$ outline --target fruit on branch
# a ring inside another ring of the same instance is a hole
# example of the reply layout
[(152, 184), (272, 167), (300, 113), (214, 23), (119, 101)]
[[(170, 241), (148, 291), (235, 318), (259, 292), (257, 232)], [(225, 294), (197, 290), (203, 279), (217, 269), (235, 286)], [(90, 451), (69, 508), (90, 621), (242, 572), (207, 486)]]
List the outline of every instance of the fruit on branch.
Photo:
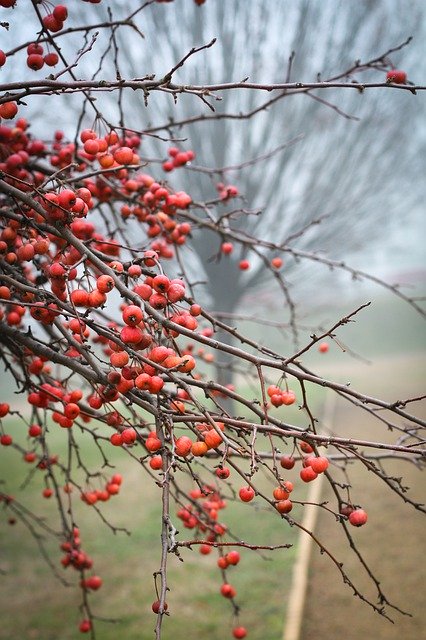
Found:
[(80, 622), (79, 627), (79, 631), (82, 633), (88, 633), (92, 628), (92, 624), (90, 620), (88, 619), (84, 619)]
[(235, 597), (236, 595), (236, 590), (232, 585), (228, 583), (224, 583), (221, 587), (220, 591), (223, 597), (231, 599)]
[(301, 479), (306, 483), (310, 482), (314, 480), (318, 477), (318, 475), (313, 469), (311, 466), (307, 466), (301, 470), (299, 474)]
[(239, 491), (239, 495), (240, 499), (244, 502), (250, 502), (255, 496), (255, 492), (253, 488), (249, 486), (245, 487), (241, 487)]
[(245, 627), (241, 626), (234, 628), (232, 634), (233, 632), (233, 637), (238, 640), (240, 640), (246, 637), (247, 635), (247, 631)]
[(363, 526), (367, 521), (368, 517), (366, 512), (362, 509), (354, 509), (349, 515), (349, 521), (351, 525), (358, 527)]
[(386, 76), (386, 80), (393, 83), (398, 84), (406, 84), (407, 79), (407, 75), (405, 71), (396, 69), (391, 69), (393, 70), (388, 71)]
[(156, 455), (151, 458), (149, 462), (150, 467), (154, 470), (161, 470), (163, 462), (162, 461), (162, 456), (160, 455)]
[(11, 101), (10, 102), (6, 102), (2, 104), (0, 104), (0, 118), (9, 119), (13, 119), (16, 115), (18, 111), (18, 108), (16, 103)]
[(230, 242), (223, 242), (221, 246), (221, 250), (223, 254), (227, 255), (231, 254), (234, 248), (234, 245)]
[(59, 57), (57, 53), (54, 52), (50, 52), (44, 56), (44, 62), (47, 66), (52, 67), (56, 66), (57, 65), (59, 61)]
[(295, 460), (293, 457), (289, 456), (281, 456), (280, 461), (280, 466), (288, 470), (291, 470), (295, 465)]
[(237, 565), (240, 561), (241, 557), (238, 551), (233, 550), (228, 553), (227, 553), (225, 557), (228, 565)]
[(320, 457), (314, 457), (310, 458), (309, 464), (312, 469), (313, 469), (315, 473), (319, 474), (322, 473), (327, 470), (328, 466), (329, 466), (329, 462), (327, 458), (323, 456), (318, 456)]
[(175, 449), (176, 455), (182, 457), (186, 457), (191, 451), (193, 445), (193, 441), (187, 436), (180, 436), (175, 442)]
[(3, 50), (0, 50), (0, 67), (4, 66), (5, 62), (6, 64), (7, 57)]
[(230, 475), (230, 469), (226, 467), (220, 467), (215, 470), (215, 472), (216, 476), (220, 479), (227, 479)]
[[(160, 606), (161, 604), (159, 600), (158, 600), (154, 602), (153, 602), (151, 606), (153, 612), (156, 614), (160, 613)], [(168, 609), (168, 604), (165, 602), (163, 606), (162, 611), (167, 611)]]
[(0, 403), (0, 418), (2, 418), (9, 414), (10, 409), (10, 405), (7, 403)]
[(250, 264), (248, 260), (241, 260), (239, 263), (239, 269), (244, 271), (249, 269), (250, 268)]
[(271, 264), (275, 269), (279, 269), (282, 267), (283, 263), (282, 259), (279, 257), (275, 257), (271, 260)]
[(313, 453), (313, 448), (308, 442), (304, 441), (303, 440), (300, 444), (300, 447), (303, 452), (308, 454)]
[(283, 500), (281, 500), (276, 503), (275, 507), (279, 513), (283, 514), (287, 514), (288, 513), (292, 510), (293, 506), (291, 500), (287, 499)]

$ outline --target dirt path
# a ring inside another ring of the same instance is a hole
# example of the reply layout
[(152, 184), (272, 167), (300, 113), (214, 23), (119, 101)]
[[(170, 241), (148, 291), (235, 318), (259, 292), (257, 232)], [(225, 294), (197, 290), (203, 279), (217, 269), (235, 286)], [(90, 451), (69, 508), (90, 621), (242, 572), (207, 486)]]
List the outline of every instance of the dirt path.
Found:
[[(369, 520), (365, 527), (351, 530), (360, 549), (373, 570), (389, 600), (401, 608), (413, 614), (411, 619), (387, 608), (396, 624), (391, 624), (354, 596), (350, 588), (344, 585), (338, 572), (327, 558), (314, 549), (311, 562), (301, 636), (300, 640), (371, 640), (419, 640), (425, 636), (423, 616), (426, 603), (425, 592), (426, 574), (424, 560), (426, 556), (426, 541), (423, 515), (411, 508), (363, 469), (355, 469), (352, 476), (354, 487), (353, 500), (365, 507), (369, 514)], [(389, 396), (390, 379), (398, 396), (405, 397), (408, 388), (412, 392), (424, 393), (424, 364), (419, 356), (409, 358), (387, 359), (374, 368), (374, 379), (364, 371), (352, 373), (351, 380), (358, 378), (357, 383), (364, 382), (363, 387), (373, 393)], [(375, 602), (375, 591), (337, 527), (333, 517), (321, 512), (315, 532), (333, 550), (356, 585)], [(379, 437), (377, 423), (365, 416), (361, 426), (359, 411), (349, 409), (340, 402), (336, 408), (335, 429), (343, 434), (354, 430), (366, 437), (374, 439)], [(386, 467), (397, 477), (404, 476), (405, 485), (410, 487), (410, 496), (425, 503), (426, 480), (413, 465), (403, 462), (393, 462)], [(324, 484), (323, 499), (333, 500), (330, 489)], [(426, 409), (423, 405), (423, 415), (426, 415)]]

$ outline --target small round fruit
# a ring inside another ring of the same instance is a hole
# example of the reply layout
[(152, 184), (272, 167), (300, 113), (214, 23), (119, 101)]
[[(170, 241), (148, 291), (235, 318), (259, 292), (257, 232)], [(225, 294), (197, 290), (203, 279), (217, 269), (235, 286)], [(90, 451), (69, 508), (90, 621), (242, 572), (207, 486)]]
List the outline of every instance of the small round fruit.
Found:
[(407, 75), (405, 71), (401, 70), (393, 69), (389, 71), (388, 70), (386, 77), (387, 81), (397, 84), (405, 84), (407, 79)]
[(289, 456), (282, 456), (280, 459), (280, 466), (285, 469), (289, 470), (293, 468), (295, 465), (295, 460), (293, 457)]
[(293, 506), (292, 502), (288, 499), (278, 501), (275, 506), (279, 513), (284, 514), (288, 513), (292, 510)]
[(233, 550), (229, 552), (226, 556), (227, 563), (230, 565), (237, 565), (240, 561), (240, 555), (238, 551)]
[(249, 486), (245, 487), (242, 487), (239, 491), (239, 495), (240, 499), (244, 502), (250, 502), (255, 496), (255, 492), (253, 488)]
[(240, 640), (246, 637), (247, 635), (247, 631), (245, 627), (241, 626), (234, 628), (232, 634), (233, 632), (233, 637), (238, 640)]
[(368, 517), (366, 512), (362, 509), (354, 509), (349, 515), (349, 521), (351, 525), (358, 527), (363, 526), (367, 521)]
[(310, 482), (314, 480), (318, 477), (318, 475), (310, 466), (306, 466), (308, 467), (304, 468), (300, 471), (300, 475), (301, 479), (305, 482)]
[(328, 460), (325, 456), (320, 456), (318, 457), (313, 457), (311, 461), (310, 460), (310, 465), (311, 467), (317, 474), (322, 473), (327, 469), (329, 465), (329, 461)]
[[(156, 614), (158, 614), (160, 610), (160, 601), (158, 600), (154, 602), (153, 601), (152, 607), (151, 605), (152, 611)], [(163, 611), (167, 611), (168, 607), (168, 605), (165, 601), (163, 608)]]

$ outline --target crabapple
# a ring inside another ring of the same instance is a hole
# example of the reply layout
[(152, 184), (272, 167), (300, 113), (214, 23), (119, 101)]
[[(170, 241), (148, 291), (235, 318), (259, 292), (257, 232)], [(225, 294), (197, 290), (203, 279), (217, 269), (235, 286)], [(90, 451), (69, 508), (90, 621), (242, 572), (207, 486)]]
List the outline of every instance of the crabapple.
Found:
[(314, 471), (312, 467), (308, 466), (307, 466), (300, 471), (300, 475), (301, 479), (305, 482), (310, 482), (314, 480), (318, 477), (318, 474)]
[(311, 467), (317, 474), (322, 473), (328, 468), (329, 464), (329, 462), (327, 458), (323, 456), (318, 456), (320, 457), (314, 457), (311, 459), (309, 464)]
[(253, 488), (249, 486), (247, 487), (242, 487), (239, 491), (239, 495), (240, 499), (244, 502), (250, 502), (255, 496), (255, 492)]
[[(151, 607), (153, 612), (157, 615), (160, 611), (160, 601), (158, 600), (154, 602), (153, 602)], [(168, 607), (168, 604), (165, 602), (163, 606), (163, 611), (167, 611)]]
[(358, 527), (362, 526), (363, 525), (367, 522), (368, 516), (366, 512), (362, 509), (355, 509), (350, 513), (348, 518), (351, 525)]
[(405, 71), (401, 70), (393, 69), (389, 71), (388, 71), (386, 76), (386, 80), (393, 83), (398, 84), (405, 84), (407, 79), (407, 75)]

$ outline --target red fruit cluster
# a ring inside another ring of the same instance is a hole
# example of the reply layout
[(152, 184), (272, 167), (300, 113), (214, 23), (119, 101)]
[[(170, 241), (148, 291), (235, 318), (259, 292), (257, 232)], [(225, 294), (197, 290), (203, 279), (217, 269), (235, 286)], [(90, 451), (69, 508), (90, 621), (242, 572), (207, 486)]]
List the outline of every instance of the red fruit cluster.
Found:
[(60, 549), (66, 553), (61, 559), (61, 563), (64, 568), (66, 568), (70, 566), (79, 571), (92, 568), (93, 564), (92, 560), (81, 548), (81, 542), (79, 529), (75, 526), (68, 541), (64, 542), (60, 545)]
[(171, 159), (164, 162), (162, 166), (164, 171), (170, 172), (177, 168), (184, 166), (195, 158), (195, 154), (192, 150), (184, 151), (180, 151), (177, 147), (172, 147), (168, 149), (168, 154)]
[(56, 66), (59, 60), (59, 55), (55, 52), (49, 52), (46, 54), (44, 54), (44, 47), (39, 43), (35, 42), (28, 45), (27, 50), (27, 66), (31, 69), (35, 71), (40, 70), (45, 64), (50, 67)]
[(62, 30), (65, 22), (68, 16), (68, 11), (65, 5), (58, 5), (53, 9), (52, 13), (50, 13), (43, 18), (43, 24), (46, 29), (52, 33), (56, 33)]
[(120, 488), (122, 483), (122, 476), (119, 474), (114, 474), (110, 480), (106, 483), (103, 489), (87, 491), (81, 493), (81, 500), (87, 504), (92, 505), (99, 501), (103, 502), (107, 502), (110, 498), (112, 496), (116, 495), (120, 492)]
[(205, 485), (202, 489), (194, 489), (189, 494), (193, 502), (178, 510), (177, 515), (182, 521), (186, 529), (195, 529), (199, 532), (208, 534), (206, 540), (208, 542), (214, 542), (226, 532), (227, 528), (226, 526), (217, 522), (218, 516), (218, 512), (226, 507), (226, 503), (222, 498), (220, 494), (213, 486)]
[(274, 385), (270, 385), (267, 389), (267, 393), (273, 406), (278, 407), (284, 405), (288, 406), (294, 404), (296, 398), (295, 393), (291, 390), (282, 391), (280, 388)]
[(217, 191), (219, 192), (219, 196), (222, 201), (226, 201), (239, 195), (239, 192), (237, 187), (233, 185), (226, 185), (222, 183), (218, 183), (216, 186)]

